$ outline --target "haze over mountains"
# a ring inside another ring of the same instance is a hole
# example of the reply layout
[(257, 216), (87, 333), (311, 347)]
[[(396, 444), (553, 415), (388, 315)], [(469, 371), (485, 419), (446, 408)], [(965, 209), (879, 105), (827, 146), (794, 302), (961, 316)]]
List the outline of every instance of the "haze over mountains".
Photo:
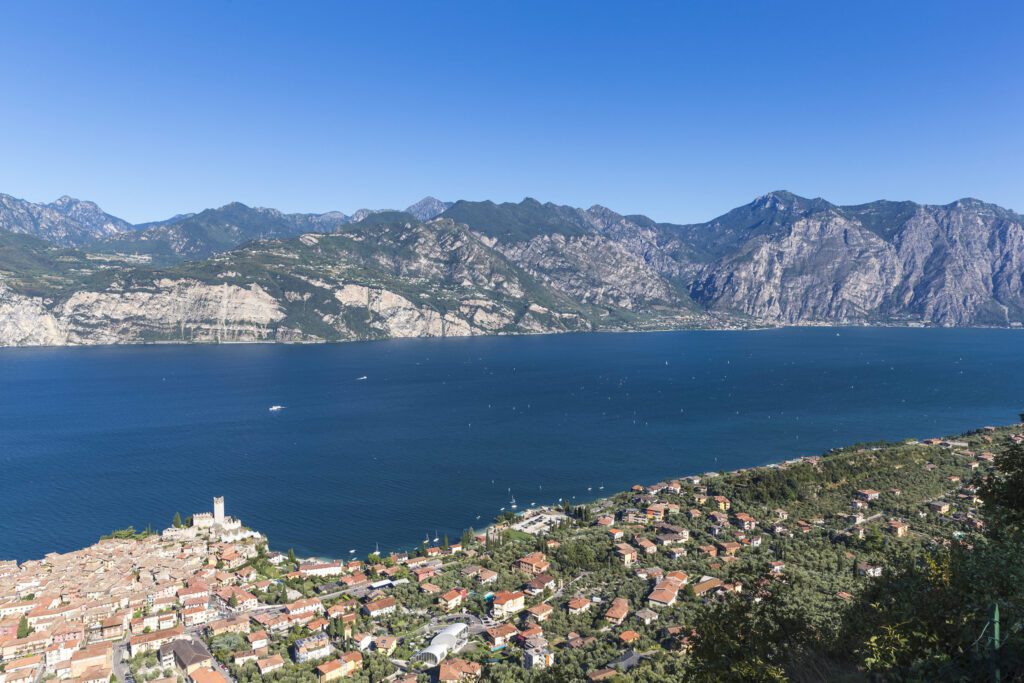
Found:
[(915, 324), (1020, 326), (1024, 318), (1024, 218), (1010, 210), (969, 198), (941, 206), (884, 201), (848, 207), (774, 191), (706, 223), (687, 225), (660, 223), (641, 215), (624, 216), (602, 206), (583, 209), (524, 199), (521, 203), (444, 202), (428, 197), (402, 211), (361, 210), (355, 213), (294, 214), (236, 204), (134, 226), (87, 202), (66, 197), (41, 205), (0, 194), (0, 344), (79, 344), (160, 341), (325, 341), (398, 337), (805, 324)]

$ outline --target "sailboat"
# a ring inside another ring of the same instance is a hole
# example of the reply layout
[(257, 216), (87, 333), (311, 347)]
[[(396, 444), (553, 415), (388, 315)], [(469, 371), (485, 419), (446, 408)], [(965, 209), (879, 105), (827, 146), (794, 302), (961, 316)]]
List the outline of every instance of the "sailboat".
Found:
[(511, 494), (511, 490), (509, 488), (509, 493), (511, 497), (510, 506), (513, 510), (517, 508), (517, 504), (515, 498), (513, 494)]

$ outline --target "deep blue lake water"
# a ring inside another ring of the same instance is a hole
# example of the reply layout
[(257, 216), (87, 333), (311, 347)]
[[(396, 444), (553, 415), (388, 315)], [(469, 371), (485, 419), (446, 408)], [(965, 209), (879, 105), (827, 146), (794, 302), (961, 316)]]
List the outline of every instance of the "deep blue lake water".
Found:
[(942, 435), (990, 424), (1010, 424), (1024, 405), (1024, 330), (786, 329), (754, 332), (691, 332), (420, 340), (312, 346), (167, 346), (0, 350), (0, 558), (25, 559), (82, 547), (113, 528), (168, 525), (173, 514), (209, 510), (214, 495), (226, 495), (227, 512), (269, 535), (273, 548), (333, 557), (415, 545), (424, 538), (485, 524), (509, 503), (509, 488), (521, 506), (576, 496), (579, 501), (666, 477), (768, 463), (859, 441)]

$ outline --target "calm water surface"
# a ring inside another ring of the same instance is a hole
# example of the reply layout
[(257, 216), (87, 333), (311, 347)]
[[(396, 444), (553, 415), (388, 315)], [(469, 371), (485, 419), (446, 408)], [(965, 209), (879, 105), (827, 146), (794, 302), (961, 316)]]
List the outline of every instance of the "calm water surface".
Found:
[(788, 329), (756, 332), (691, 332), (396, 341), (318, 346), (170, 346), (0, 350), (0, 558), (24, 559), (81, 547), (113, 528), (169, 525), (172, 515), (210, 509), (213, 495), (226, 495), (228, 512), (269, 535), (272, 547), (327, 556), (411, 546), (436, 533), (457, 537), (463, 528), (488, 522), (514, 495), (521, 507), (564, 498), (582, 500), (660, 478), (768, 463), (858, 441), (941, 435), (989, 424), (1009, 424), (1024, 407), (1024, 332), (1010, 330)]

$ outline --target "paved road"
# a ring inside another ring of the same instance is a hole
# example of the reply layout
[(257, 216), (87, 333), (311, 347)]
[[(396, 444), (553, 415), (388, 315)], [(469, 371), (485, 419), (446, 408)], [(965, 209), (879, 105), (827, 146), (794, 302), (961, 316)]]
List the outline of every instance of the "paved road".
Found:
[(112, 662), (112, 673), (121, 681), (125, 683), (134, 683), (134, 680), (130, 673), (127, 663), (127, 638), (114, 644)]

